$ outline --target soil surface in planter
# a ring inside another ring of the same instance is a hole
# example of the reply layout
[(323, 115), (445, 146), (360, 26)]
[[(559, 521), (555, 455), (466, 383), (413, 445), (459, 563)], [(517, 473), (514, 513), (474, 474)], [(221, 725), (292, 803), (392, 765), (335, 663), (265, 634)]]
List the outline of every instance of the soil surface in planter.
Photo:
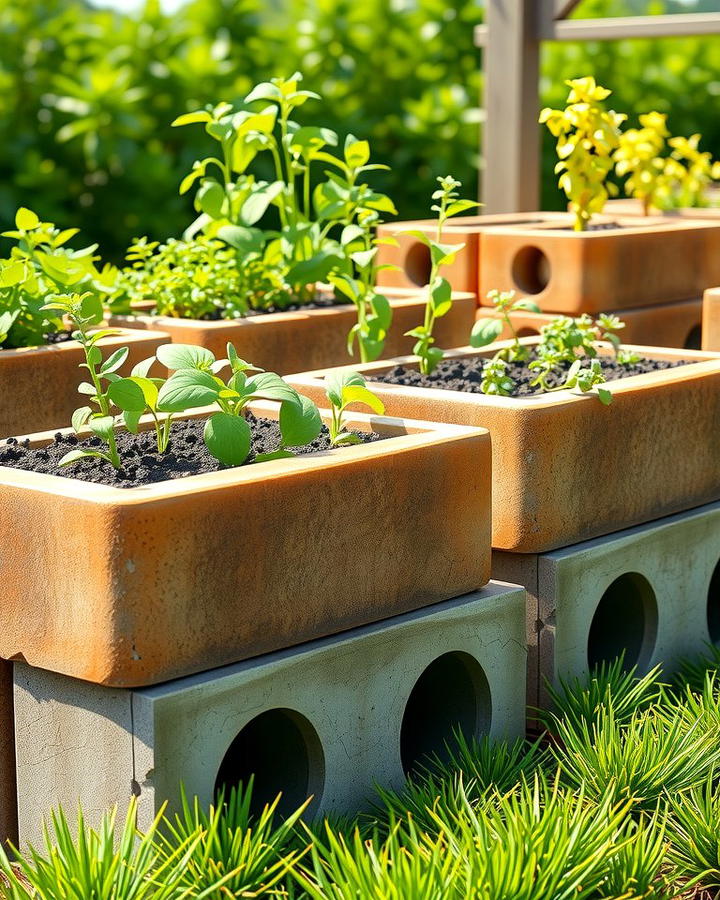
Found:
[[(396, 366), (383, 375), (372, 375), (372, 380), (398, 385), (441, 389), (471, 393), (481, 393), (482, 371), (487, 358), (479, 357), (444, 359), (431, 375), (422, 375), (416, 367)], [(686, 361), (643, 359), (631, 365), (622, 365), (607, 357), (598, 357), (605, 379), (610, 381), (685, 365)], [(510, 397), (525, 397), (544, 393), (543, 388), (530, 386), (539, 373), (527, 367), (537, 356), (533, 353), (526, 362), (510, 362), (506, 372), (514, 381), (515, 387)], [(558, 374), (549, 376), (546, 381), (553, 387), (564, 383), (566, 373), (571, 364), (567, 362), (557, 369)]]
[[(58, 467), (59, 460), (72, 449), (105, 450), (106, 446), (96, 437), (80, 440), (74, 435), (57, 434), (53, 443), (43, 447), (29, 447), (29, 440), (19, 441), (11, 437), (0, 448), (0, 465), (123, 488), (130, 488), (230, 468), (218, 462), (208, 451), (202, 439), (206, 418), (174, 422), (170, 440), (166, 454), (158, 454), (154, 429), (134, 435), (124, 432), (117, 433), (117, 446), (124, 467), (117, 471), (106, 461), (95, 458), (84, 459), (67, 466)], [(252, 463), (257, 454), (274, 452), (280, 444), (280, 428), (275, 420), (255, 417), (251, 412), (246, 417), (252, 432), (251, 452), (244, 465)], [(312, 443), (292, 450), (297, 456), (333, 449), (327, 428), (323, 426), (321, 433)], [(376, 433), (355, 432), (363, 444), (386, 438)]]

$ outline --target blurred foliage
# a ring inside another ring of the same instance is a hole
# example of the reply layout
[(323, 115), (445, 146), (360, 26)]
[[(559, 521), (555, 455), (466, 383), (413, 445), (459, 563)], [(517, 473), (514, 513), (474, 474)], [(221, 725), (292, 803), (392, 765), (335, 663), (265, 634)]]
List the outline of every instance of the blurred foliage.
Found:
[[(478, 102), (481, 90), (480, 53), (473, 45), (473, 26), (482, 19), (482, 0), (192, 0), (174, 14), (163, 13), (157, 0), (147, 0), (140, 14), (126, 15), (89, 7), (80, 0), (0, 0), (0, 222), (9, 226), (19, 205), (31, 206), (43, 219), (72, 223), (99, 242), (105, 256), (119, 262), (132, 237), (145, 234), (156, 240), (179, 235), (193, 217), (189, 199), (177, 196), (179, 181), (204, 148), (201, 132), (191, 138), (169, 128), (174, 116), (217, 100), (238, 101), (258, 80), (301, 70), (307, 87), (323, 95), (324, 103), (308, 108), (309, 122), (371, 140), (375, 158), (393, 166), (379, 181), (376, 188), (392, 195), (403, 219), (428, 214), (426, 196), (435, 176), (452, 172), (472, 193), (478, 162)], [(672, 134), (704, 133), (701, 147), (720, 157), (720, 120), (710, 114), (713, 98), (720, 94), (720, 42), (716, 37), (666, 40), (546, 45), (543, 52), (542, 105), (561, 106), (567, 90), (563, 79), (591, 74), (613, 90), (612, 107), (629, 114), (632, 126), (640, 112), (652, 109), (667, 113)], [(584, 0), (578, 13), (585, 16), (674, 11), (672, 0)], [(544, 206), (558, 208), (563, 202), (552, 174), (555, 154), (551, 135), (544, 135)]]

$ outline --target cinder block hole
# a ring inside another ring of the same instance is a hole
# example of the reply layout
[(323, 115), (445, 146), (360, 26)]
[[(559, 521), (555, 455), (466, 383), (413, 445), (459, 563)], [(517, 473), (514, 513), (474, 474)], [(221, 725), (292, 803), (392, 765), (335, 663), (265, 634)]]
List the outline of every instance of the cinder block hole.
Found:
[(518, 337), (525, 337), (536, 336), (540, 334), (539, 330), (531, 327), (525, 327), (518, 329), (516, 333)]
[(546, 288), (550, 281), (551, 275), (551, 267), (549, 259), (543, 251), (533, 246), (527, 246), (520, 249), (514, 257), (512, 265), (512, 278), (517, 288), (527, 294), (539, 294)]
[(707, 621), (710, 639), (714, 644), (720, 644), (720, 560), (716, 566), (713, 572), (708, 591), (707, 606)]
[(425, 761), (428, 755), (435, 754), (441, 758), (447, 758), (446, 743), (452, 740), (453, 731), (459, 728), (468, 739), (488, 730), (490, 725), (492, 705), (489, 683), (482, 668), (475, 658), (465, 652), (449, 652), (435, 659), (423, 672), (415, 684), (408, 699), (402, 720), (400, 740), (401, 762), (407, 774)]
[(426, 245), (419, 241), (411, 245), (406, 255), (405, 262), (405, 272), (409, 280), (419, 286), (424, 286), (429, 283), (432, 266), (430, 250)]
[(697, 324), (689, 332), (684, 343), (684, 349), (700, 350), (702, 342), (702, 330), (701, 325)]
[(288, 815), (304, 802), (310, 794), (314, 796), (313, 807), (318, 802), (324, 786), (324, 756), (317, 732), (305, 717), (290, 709), (272, 709), (258, 715), (243, 728), (232, 742), (219, 768), (215, 786), (216, 792), (225, 787), (226, 793), (240, 782), (247, 784), (251, 775), (255, 775), (251, 810), (256, 814), (261, 812), (265, 804), (273, 801), (278, 794), (283, 793), (277, 808), (281, 815)]
[(588, 663), (591, 668), (602, 662), (616, 659), (624, 650), (624, 662), (627, 669), (636, 664), (640, 670), (646, 669), (653, 652), (657, 630), (657, 604), (654, 591), (647, 579), (637, 572), (629, 572), (620, 576), (611, 583), (600, 599), (591, 624), (588, 639)]

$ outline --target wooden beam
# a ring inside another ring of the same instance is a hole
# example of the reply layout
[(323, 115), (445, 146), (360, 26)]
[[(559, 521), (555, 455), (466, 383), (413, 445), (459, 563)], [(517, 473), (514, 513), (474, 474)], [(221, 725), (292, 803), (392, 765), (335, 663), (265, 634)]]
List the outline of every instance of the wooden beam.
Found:
[(579, 4), (581, 0), (554, 0), (554, 19), (558, 20), (567, 18), (567, 17)]
[(597, 19), (588, 19), (556, 20), (550, 23), (542, 22), (541, 38), (545, 40), (568, 41), (603, 40), (695, 36), (707, 35), (720, 33), (720, 13), (693, 13), (687, 14), (654, 15)]
[(540, 9), (537, 0), (487, 0), (486, 16), (488, 41), (484, 44), (485, 94), (484, 106), (486, 115), (483, 136), (484, 170), (482, 180), (482, 193), (485, 213), (516, 212), (536, 209), (539, 201), (540, 141), (537, 121), (539, 108), (538, 82), (539, 78), (539, 35), (538, 20)]

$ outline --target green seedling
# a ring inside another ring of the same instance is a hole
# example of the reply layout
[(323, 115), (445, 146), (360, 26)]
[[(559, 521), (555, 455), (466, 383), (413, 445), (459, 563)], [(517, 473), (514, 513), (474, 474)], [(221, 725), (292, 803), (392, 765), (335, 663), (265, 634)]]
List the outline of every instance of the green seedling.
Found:
[(499, 356), (495, 356), (484, 364), (482, 374), (481, 389), (483, 393), (491, 395), (504, 396), (510, 396), (516, 384), (507, 372), (508, 368), (508, 363)]
[(452, 290), (449, 282), (439, 274), (443, 266), (452, 263), (458, 253), (464, 248), (464, 244), (447, 245), (442, 243), (444, 225), (447, 219), (479, 206), (476, 202), (459, 198), (457, 190), (462, 184), (451, 176), (437, 178), (440, 187), (431, 195), (435, 202), (430, 209), (438, 214), (435, 240), (430, 239), (424, 232), (416, 230), (405, 232), (415, 237), (427, 246), (430, 252), (431, 266), (423, 324), (405, 333), (417, 339), (412, 352), (419, 357), (419, 367), (422, 374), (430, 374), (437, 366), (444, 356), (443, 350), (434, 346), (435, 342), (433, 331), (435, 321), (449, 312), (452, 307)]
[(97, 344), (102, 338), (120, 333), (115, 329), (102, 329), (90, 332), (89, 328), (94, 321), (94, 305), (90, 294), (59, 294), (46, 305), (47, 311), (57, 311), (69, 318), (74, 327), (73, 338), (82, 344), (86, 362), (79, 364), (88, 371), (90, 380), (81, 383), (78, 388), (79, 393), (87, 396), (91, 405), (76, 409), (72, 417), (72, 425), (76, 433), (85, 427), (107, 444), (107, 451), (91, 449), (75, 449), (64, 455), (59, 462), (60, 466), (68, 465), (86, 457), (96, 457), (106, 460), (116, 469), (122, 468), (117, 448), (115, 434), (115, 421), (111, 411), (112, 401), (109, 392), (113, 382), (119, 380), (118, 370), (126, 360), (129, 351), (127, 347), (119, 348), (103, 361), (102, 353)]
[(627, 176), (624, 187), (626, 194), (640, 201), (642, 205), (644, 215), (649, 215), (652, 208), (659, 206), (661, 196), (667, 185), (666, 161), (663, 157), (666, 141), (670, 134), (666, 125), (667, 116), (655, 111), (639, 115), (640, 128), (626, 130), (619, 135), (619, 142), (614, 155), (616, 173), (621, 177)]
[(492, 290), (486, 295), (501, 318), (483, 318), (476, 321), (472, 329), (470, 339), (470, 345), (477, 348), (489, 345), (499, 337), (505, 327), (512, 333), (513, 346), (500, 352), (510, 361), (523, 361), (528, 358), (531, 348), (521, 344), (514, 326), (511, 315), (514, 312), (527, 311), (539, 313), (540, 309), (537, 304), (526, 298), (516, 299), (515, 291), (504, 291)]
[(330, 439), (333, 446), (339, 446), (357, 443), (361, 440), (357, 434), (345, 430), (345, 414), (348, 406), (354, 403), (364, 404), (377, 414), (382, 415), (384, 411), (384, 405), (380, 399), (366, 387), (365, 379), (359, 374), (355, 372), (343, 372), (327, 376), (325, 383), (326, 395), (331, 405), (332, 417), (329, 425)]
[[(211, 405), (219, 407), (207, 420), (204, 430), (204, 441), (210, 453), (223, 465), (241, 466), (250, 454), (252, 433), (244, 414), (249, 403), (260, 399), (280, 402), (279, 424), (282, 440), (275, 451), (255, 456), (256, 462), (294, 456), (289, 448), (307, 445), (319, 435), (322, 424), (317, 407), (307, 398), (301, 396), (277, 374), (260, 370), (239, 357), (230, 342), (227, 346), (227, 359), (219, 360), (207, 349), (191, 345), (170, 344), (158, 349), (158, 361), (174, 371), (159, 390), (158, 407), (161, 411), (174, 413)], [(219, 373), (229, 366), (230, 378), (223, 380)]]

